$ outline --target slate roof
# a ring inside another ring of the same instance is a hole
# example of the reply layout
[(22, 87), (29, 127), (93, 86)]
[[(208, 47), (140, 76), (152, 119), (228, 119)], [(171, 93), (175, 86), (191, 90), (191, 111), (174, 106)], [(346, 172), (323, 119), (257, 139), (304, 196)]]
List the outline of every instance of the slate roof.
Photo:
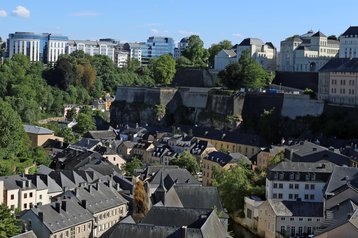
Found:
[(319, 72), (358, 72), (358, 58), (351, 58), (353, 59), (345, 58), (331, 58), (320, 70)]
[(200, 155), (209, 147), (213, 147), (213, 145), (211, 145), (208, 141), (202, 140), (200, 140), (196, 142), (192, 148), (191, 147), (190, 153), (194, 155)]
[(152, 144), (153, 143), (142, 141), (144, 142), (139, 142), (134, 145), (133, 148), (134, 149), (142, 149), (147, 150)]
[(69, 145), (69, 143), (64, 142), (57, 140), (51, 139), (49, 139), (41, 146), (45, 149), (56, 149), (61, 150), (66, 149)]
[[(331, 194), (335, 194), (335, 192), (345, 186), (352, 181), (355, 182), (358, 177), (358, 168), (350, 167), (337, 167), (339, 166), (335, 167), (327, 184), (325, 189), (325, 193), (326, 195)], [(352, 184), (355, 185), (355, 183)], [(358, 186), (355, 187), (358, 188)]]
[[(349, 199), (333, 207), (326, 211), (326, 213), (330, 213), (332, 215), (332, 219), (330, 220), (330, 224), (319, 232), (317, 235), (320, 234), (327, 232), (347, 223), (354, 219), (357, 219), (358, 213), (357, 204), (356, 204), (351, 200)], [(356, 232), (358, 233), (358, 227)]]
[(237, 54), (232, 50), (227, 50), (223, 49), (223, 53), (224, 52), (230, 57), (236, 57)]
[(159, 158), (163, 156), (167, 151), (171, 150), (169, 146), (162, 144), (158, 145), (154, 148), (154, 149), (152, 153), (152, 156), (156, 157), (160, 157)]
[(240, 46), (247, 46), (254, 45), (258, 46), (262, 47), (260, 46), (264, 45), (264, 43), (261, 39), (255, 38), (247, 38), (243, 40), (239, 45)]
[(86, 209), (93, 214), (97, 214), (97, 213), (128, 203), (110, 184), (105, 184), (101, 182), (97, 182), (97, 183), (79, 187), (73, 191), (68, 191), (62, 195), (76, 200), (77, 202), (81, 202), (85, 200), (87, 204)]
[[(38, 216), (39, 212), (43, 212), (43, 223), (52, 233), (84, 223), (89, 221), (93, 219), (92, 214), (81, 206), (76, 202), (69, 199), (64, 199), (60, 202), (57, 202), (32, 208), (21, 215), (22, 220), (26, 220), (32, 217), (30, 213), (32, 213), (36, 216)], [(56, 209), (56, 203), (61, 206), (60, 213)], [(62, 206), (65, 204), (61, 202), (65, 202), (66, 206)]]
[[(149, 180), (150, 185), (154, 185), (155, 186), (160, 184), (161, 178), (162, 174), (166, 181), (169, 178), (177, 184), (197, 185), (201, 185), (201, 183), (195, 178), (193, 176), (190, 172), (185, 169), (180, 168), (168, 167), (163, 167), (154, 174)], [(165, 185), (166, 187), (170, 187), (166, 184)]]
[(26, 133), (28, 133), (40, 135), (47, 135), (55, 133), (53, 131), (46, 128), (32, 125), (29, 125), (25, 124), (24, 127)]
[(323, 217), (323, 203), (304, 202), (300, 201), (284, 201), (273, 199), (268, 199), (267, 201), (274, 211), (277, 216), (284, 216), (305, 217)]
[(325, 163), (308, 163), (298, 162), (284, 161), (271, 168), (270, 167), (270, 171), (277, 171), (282, 172), (280, 171), (291, 172), (304, 172), (323, 173), (332, 173), (333, 169), (337, 166), (332, 163), (327, 162)]
[(358, 34), (358, 26), (351, 26), (340, 36), (344, 36), (348, 37), (353, 36), (357, 36)]
[(208, 160), (218, 163), (222, 167), (229, 163), (234, 162), (233, 158), (229, 154), (222, 152), (218, 151), (215, 151), (211, 152), (203, 159)]
[(318, 80), (319, 74), (316, 72), (286, 72), (276, 71), (275, 76), (275, 77), (272, 82), (272, 84), (279, 85), (281, 85), (285, 87), (296, 88), (302, 90), (306, 90), (304, 89), (309, 88), (316, 92), (318, 92)]
[(36, 189), (36, 188), (32, 182), (32, 180), (23, 175), (12, 175), (8, 176), (4, 176), (0, 177), (0, 180), (4, 182), (4, 187), (8, 190), (21, 189), (23, 190)]
[(37, 238), (37, 237), (33, 231), (31, 230), (32, 231), (28, 231), (11, 237), (12, 238)]
[(317, 32), (316, 33), (311, 36), (313, 37), (328, 37), (321, 32), (319, 31)]
[(72, 145), (71, 146), (71, 147), (85, 149), (90, 149), (99, 144), (100, 142), (100, 140), (88, 138), (82, 138), (81, 140)]
[(117, 136), (117, 134), (112, 130), (98, 130), (94, 131), (89, 131), (85, 134), (85, 138), (86, 137), (99, 140), (114, 140)]

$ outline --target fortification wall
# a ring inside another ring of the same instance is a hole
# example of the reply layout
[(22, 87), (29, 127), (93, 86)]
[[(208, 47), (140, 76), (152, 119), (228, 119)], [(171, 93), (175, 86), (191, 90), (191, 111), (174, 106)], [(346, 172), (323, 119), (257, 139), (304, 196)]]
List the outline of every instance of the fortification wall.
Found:
[(320, 116), (323, 112), (324, 108), (324, 104), (323, 101), (319, 100), (312, 100), (308, 95), (304, 95), (286, 94), (284, 96), (282, 108), (281, 113), (281, 115), (285, 117), (289, 117), (291, 119), (295, 119), (296, 117), (300, 117), (309, 115), (312, 116)]

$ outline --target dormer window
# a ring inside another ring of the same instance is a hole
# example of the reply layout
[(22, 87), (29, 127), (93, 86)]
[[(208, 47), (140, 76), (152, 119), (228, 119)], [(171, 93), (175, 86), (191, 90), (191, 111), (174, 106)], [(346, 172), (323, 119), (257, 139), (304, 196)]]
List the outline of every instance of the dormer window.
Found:
[(292, 172), (290, 175), (290, 180), (294, 180), (294, 174)]
[(300, 178), (300, 174), (298, 173), (296, 173), (295, 178), (295, 180), (299, 180)]
[(311, 180), (313, 181), (316, 180), (316, 174), (314, 172), (311, 176)]
[(280, 176), (280, 180), (283, 180), (284, 178), (284, 173), (281, 173)]
[(278, 173), (274, 173), (274, 179), (277, 180), (278, 178)]
[(307, 173), (305, 176), (305, 180), (308, 181), (310, 180), (310, 175)]

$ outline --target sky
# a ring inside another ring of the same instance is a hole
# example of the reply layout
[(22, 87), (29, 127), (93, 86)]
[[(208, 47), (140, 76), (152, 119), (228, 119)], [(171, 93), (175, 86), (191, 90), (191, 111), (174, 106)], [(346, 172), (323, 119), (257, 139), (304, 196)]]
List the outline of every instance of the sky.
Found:
[(251, 1), (229, 0), (135, 0), (130, 1), (113, 0), (0, 0), (0, 36), (5, 40), (10, 32), (25, 31), (43, 33), (56, 33), (65, 35), (74, 40), (94, 40), (102, 38), (113, 38), (125, 42), (143, 42), (150, 36), (172, 36), (177, 43), (181, 38), (195, 34), (199, 35), (207, 47), (222, 40), (230, 40), (233, 44), (240, 43), (244, 38), (253, 37), (259, 38), (266, 42), (273, 42), (278, 49), (281, 41), (290, 36), (297, 34), (304, 34), (309, 30), (320, 31), (327, 35), (341, 35), (349, 26), (358, 25), (358, 18), (356, 13), (358, 6), (358, 0), (345, 0), (340, 2), (332, 0), (303, 0), (299, 1), (281, 0), (264, 1), (260, 0)]

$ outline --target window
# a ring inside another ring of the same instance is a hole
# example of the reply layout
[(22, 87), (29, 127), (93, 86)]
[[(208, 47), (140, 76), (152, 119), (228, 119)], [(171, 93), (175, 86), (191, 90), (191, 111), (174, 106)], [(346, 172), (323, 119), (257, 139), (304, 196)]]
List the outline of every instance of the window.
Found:
[(42, 199), (42, 195), (39, 195), (39, 199)]
[(312, 218), (308, 218), (308, 221), (312, 221)]
[(321, 221), (320, 220), (320, 218), (317, 218), (317, 222)]
[(274, 200), (275, 199), (277, 199), (277, 194), (275, 192), (273, 195)]
[(290, 221), (294, 221), (294, 217), (293, 219), (291, 216)]
[(307, 227), (307, 232), (309, 235), (312, 234), (312, 227)]
[(298, 232), (301, 237), (303, 232), (303, 227), (299, 227)]
[(289, 199), (293, 199), (293, 194), (289, 194)]
[(304, 197), (305, 200), (308, 200), (309, 199), (309, 195), (307, 194), (305, 194)]
[(293, 184), (289, 184), (289, 189), (293, 189)]
[(298, 199), (298, 194), (295, 194), (294, 197), (296, 199)]
[(285, 221), (285, 217), (281, 217), (281, 221)]
[(295, 232), (295, 227), (291, 227), (291, 236), (295, 236), (296, 230)]
[(31, 198), (33, 197), (33, 193), (31, 191), (29, 194), (30, 199)]
[(303, 221), (303, 218), (299, 218), (299, 221)]
[(281, 226), (281, 233), (284, 234), (285, 232), (285, 226)]
[(14, 200), (14, 194), (11, 194), (10, 199), (13, 200)]
[(299, 189), (299, 184), (295, 184), (295, 189)]
[(252, 217), (252, 211), (249, 209), (247, 209), (247, 218), (251, 219)]
[(311, 184), (310, 188), (312, 189), (310, 190), (314, 190), (315, 188), (315, 184)]
[(282, 199), (283, 195), (282, 193), (279, 193), (278, 196), (279, 199)]
[(310, 195), (310, 200), (314, 200), (315, 199), (315, 195), (313, 194)]
[(308, 190), (309, 188), (309, 184), (305, 184), (305, 190)]
[(27, 209), (27, 203), (24, 203), (24, 209)]
[(273, 188), (277, 188), (277, 183), (274, 183), (273, 186)]
[(282, 189), (283, 188), (283, 184), (281, 183), (279, 183), (279, 188)]
[(24, 199), (27, 198), (27, 193), (24, 193)]

